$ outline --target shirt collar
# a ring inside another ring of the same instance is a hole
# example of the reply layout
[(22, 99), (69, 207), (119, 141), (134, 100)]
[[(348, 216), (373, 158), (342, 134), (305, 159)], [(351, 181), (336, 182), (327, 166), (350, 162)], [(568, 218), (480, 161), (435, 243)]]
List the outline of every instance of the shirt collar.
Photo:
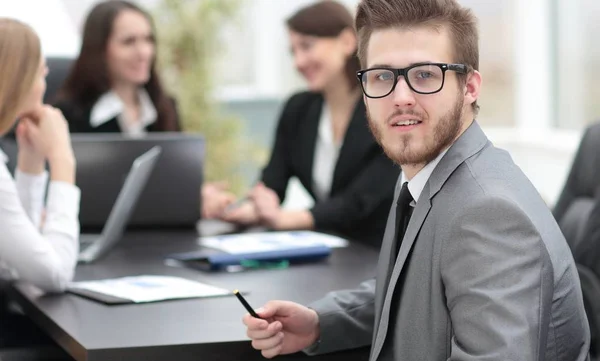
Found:
[(9, 160), (8, 156), (1, 150), (3, 149), (0, 149), (0, 162), (2, 162), (7, 163)]
[(408, 180), (404, 172), (402, 172), (401, 177), (402, 184), (408, 181), (408, 186), (408, 188), (416, 204), (423, 190), (433, 171), (437, 165), (446, 153), (449, 148), (447, 148), (439, 154), (434, 160), (430, 162), (422, 169), (409, 181)]
[[(90, 121), (90, 125), (93, 127), (97, 127), (122, 114), (124, 109), (124, 104), (117, 94), (112, 91), (109, 91), (101, 96), (96, 102), (91, 110)], [(157, 116), (157, 112), (146, 90), (141, 87), (138, 92), (140, 103), (140, 122), (145, 127), (155, 122)]]

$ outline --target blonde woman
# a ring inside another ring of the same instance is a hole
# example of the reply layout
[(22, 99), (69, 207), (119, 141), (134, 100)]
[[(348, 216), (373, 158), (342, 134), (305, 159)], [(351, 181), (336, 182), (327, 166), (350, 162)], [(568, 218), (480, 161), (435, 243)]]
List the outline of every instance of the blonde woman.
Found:
[[(30, 27), (16, 20), (0, 17), (0, 109), (0, 136), (6, 134), (17, 122), (16, 137), (19, 148), (14, 180), (6, 166), (6, 156), (0, 149), (0, 279), (12, 279), (16, 278), (50, 292), (59, 292), (64, 290), (72, 279), (78, 253), (79, 224), (78, 219), (80, 191), (74, 184), (75, 164), (67, 124), (60, 111), (42, 104), (42, 97), (46, 89), (45, 77), (47, 70), (41, 51), (39, 38)], [(45, 170), (45, 161), (49, 164), (49, 183), (47, 200), (44, 204), (48, 174)]]

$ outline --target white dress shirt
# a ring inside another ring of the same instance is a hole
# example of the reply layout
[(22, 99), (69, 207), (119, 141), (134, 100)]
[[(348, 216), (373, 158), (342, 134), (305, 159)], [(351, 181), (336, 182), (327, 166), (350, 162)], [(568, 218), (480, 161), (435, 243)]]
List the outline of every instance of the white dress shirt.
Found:
[(322, 201), (327, 199), (331, 191), (331, 187), (335, 168), (339, 155), (341, 144), (336, 144), (334, 140), (333, 133), (332, 124), (329, 110), (325, 103), (323, 104), (315, 146), (312, 174), (313, 182), (313, 189), (318, 201)]
[(124, 114), (125, 107), (123, 102), (117, 94), (112, 91), (103, 94), (96, 102), (92, 108), (90, 116), (90, 126), (97, 127), (116, 117), (122, 133), (135, 137), (143, 136), (146, 133), (145, 128), (155, 122), (157, 117), (157, 112), (149, 95), (145, 89), (140, 88), (138, 94), (140, 105), (139, 119), (135, 120), (125, 119)]
[(76, 186), (63, 182), (51, 181), (48, 188), (45, 219), (42, 223), (42, 216), (48, 176), (47, 172), (37, 175), (26, 174), (17, 170), (13, 179), (6, 165), (7, 157), (0, 149), (0, 278), (17, 279), (33, 284), (46, 291), (63, 291), (72, 279), (79, 251), (79, 223), (78, 219), (80, 196), (80, 191)]
[(401, 185), (408, 181), (408, 188), (410, 193), (414, 200), (411, 204), (414, 207), (420, 196), (427, 182), (435, 168), (440, 161), (447, 152), (449, 148), (444, 149), (434, 160), (429, 163), (422, 169), (410, 180), (408, 180), (404, 172), (402, 172), (401, 177)]

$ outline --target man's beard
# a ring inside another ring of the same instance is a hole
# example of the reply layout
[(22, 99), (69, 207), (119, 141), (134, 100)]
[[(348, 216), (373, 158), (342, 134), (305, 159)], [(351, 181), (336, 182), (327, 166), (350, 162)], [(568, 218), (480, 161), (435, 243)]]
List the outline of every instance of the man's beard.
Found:
[[(370, 115), (367, 108), (367, 115), (369, 127), (377, 142), (381, 146), (388, 157), (399, 165), (408, 165), (413, 166), (420, 165), (424, 165), (432, 161), (446, 148), (451, 145), (458, 135), (460, 131), (464, 96), (460, 95), (452, 108), (439, 119), (433, 130), (433, 138), (427, 137), (421, 140), (425, 142), (423, 149), (419, 150), (414, 149), (416, 140), (412, 134), (403, 135), (401, 139), (395, 139), (403, 144), (399, 147), (386, 147), (383, 143), (383, 131), (381, 128), (382, 124), (377, 123)], [(419, 115), (411, 111), (397, 111), (389, 117), (387, 122), (383, 126), (388, 128), (390, 119), (397, 116), (409, 114), (414, 115)]]

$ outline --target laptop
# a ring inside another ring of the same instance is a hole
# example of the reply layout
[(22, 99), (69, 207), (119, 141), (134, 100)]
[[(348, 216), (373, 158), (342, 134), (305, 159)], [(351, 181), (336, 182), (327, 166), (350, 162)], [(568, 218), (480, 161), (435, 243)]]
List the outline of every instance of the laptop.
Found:
[[(83, 231), (100, 232), (105, 224), (131, 166), (136, 157), (155, 146), (160, 146), (162, 151), (154, 171), (151, 175), (127, 224), (127, 228), (150, 229), (155, 228), (194, 229), (200, 218), (201, 201), (200, 192), (204, 174), (205, 140), (201, 135), (174, 132), (151, 132), (140, 138), (134, 138), (118, 133), (71, 134), (72, 145), (77, 163), (76, 174), (77, 185), (81, 190), (80, 224)], [(14, 171), (17, 155), (17, 145), (15, 139), (8, 136), (0, 139), (0, 146), (9, 157), (8, 167), (10, 171)]]
[(120, 191), (104, 226), (101, 234), (80, 234), (80, 251), (78, 259), (80, 263), (90, 263), (95, 261), (106, 254), (122, 237), (133, 210), (154, 169), (162, 149), (158, 146), (157, 145), (135, 159), (126, 178), (123, 186)]
[(168, 133), (148, 133), (142, 138), (133, 138), (119, 133), (71, 134), (71, 140), (77, 162), (77, 184), (81, 190), (80, 224), (85, 231), (99, 232), (106, 222), (132, 162), (140, 154), (155, 146), (159, 146), (162, 152), (156, 163), (155, 169), (151, 174), (127, 225), (128, 229), (194, 229), (200, 217), (200, 193), (203, 177), (205, 142), (202, 136), (192, 134)]

